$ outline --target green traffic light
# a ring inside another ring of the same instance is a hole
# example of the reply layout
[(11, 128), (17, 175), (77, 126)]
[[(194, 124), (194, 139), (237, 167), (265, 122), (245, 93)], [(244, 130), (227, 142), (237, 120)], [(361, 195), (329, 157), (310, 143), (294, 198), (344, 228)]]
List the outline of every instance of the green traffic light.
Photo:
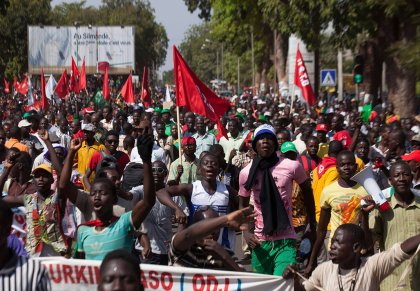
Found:
[(361, 84), (363, 81), (363, 75), (361, 74), (355, 74), (354, 77), (354, 83), (357, 84)]

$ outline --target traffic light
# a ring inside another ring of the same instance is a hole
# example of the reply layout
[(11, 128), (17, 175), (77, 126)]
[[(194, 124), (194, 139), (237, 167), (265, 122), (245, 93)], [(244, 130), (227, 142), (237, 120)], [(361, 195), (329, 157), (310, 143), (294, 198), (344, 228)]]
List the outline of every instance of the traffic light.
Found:
[(355, 58), (353, 70), (353, 79), (355, 84), (361, 84), (363, 81), (364, 61), (364, 60), (363, 56), (359, 55), (358, 54)]

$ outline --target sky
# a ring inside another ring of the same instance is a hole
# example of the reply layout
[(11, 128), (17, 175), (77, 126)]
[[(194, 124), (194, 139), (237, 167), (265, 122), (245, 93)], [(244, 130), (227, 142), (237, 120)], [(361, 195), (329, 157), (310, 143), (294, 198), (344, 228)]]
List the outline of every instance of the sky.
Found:
[[(174, 44), (178, 46), (184, 38), (184, 34), (188, 29), (192, 25), (201, 23), (197, 12), (191, 14), (188, 10), (183, 0), (150, 0), (151, 6), (154, 8), (155, 12), (156, 21), (160, 23), (165, 27), (169, 40), (167, 52), (166, 62), (160, 69), (160, 71), (165, 71), (173, 68), (172, 49), (172, 45)], [(99, 6), (102, 1), (100, 0), (87, 0), (85, 5), (92, 6)], [(52, 0), (52, 6), (65, 2), (69, 3), (78, 1)]]

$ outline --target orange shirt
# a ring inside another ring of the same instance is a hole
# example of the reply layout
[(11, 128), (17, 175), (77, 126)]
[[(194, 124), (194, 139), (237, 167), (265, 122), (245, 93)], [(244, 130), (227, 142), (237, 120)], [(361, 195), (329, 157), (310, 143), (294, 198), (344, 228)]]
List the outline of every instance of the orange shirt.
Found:
[(27, 146), (21, 143), (20, 142), (18, 139), (12, 138), (5, 143), (5, 147), (8, 149), (14, 147), (18, 149), (23, 152), (29, 152), (29, 150)]

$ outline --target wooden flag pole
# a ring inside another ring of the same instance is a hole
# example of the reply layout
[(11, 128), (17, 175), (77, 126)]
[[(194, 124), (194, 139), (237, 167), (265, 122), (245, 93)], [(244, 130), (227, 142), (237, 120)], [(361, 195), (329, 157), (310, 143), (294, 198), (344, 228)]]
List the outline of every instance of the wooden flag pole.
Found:
[(179, 140), (179, 144), (178, 148), (179, 152), (179, 157), (180, 165), (182, 165), (182, 134), (180, 124), (180, 116), (179, 107), (177, 104), (176, 108), (177, 118), (177, 127)]

